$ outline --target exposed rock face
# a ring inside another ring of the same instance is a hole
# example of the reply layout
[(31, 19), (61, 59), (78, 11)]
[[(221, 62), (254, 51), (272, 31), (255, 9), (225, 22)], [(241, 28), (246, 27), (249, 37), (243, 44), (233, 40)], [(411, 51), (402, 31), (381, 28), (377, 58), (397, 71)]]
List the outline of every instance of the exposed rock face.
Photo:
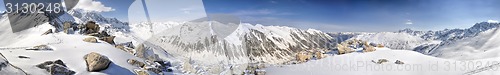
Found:
[(370, 45), (365, 41), (363, 45), (363, 52), (371, 52), (376, 50), (375, 47), (374, 47)]
[(88, 38), (84, 38), (83, 41), (93, 43), (97, 43), (97, 39), (93, 37), (86, 37)]
[(50, 29), (48, 30), (41, 35), (45, 35), (53, 33), (52, 29)]
[(111, 62), (107, 57), (100, 54), (98, 53), (92, 52), (84, 56), (85, 62), (86, 60), (87, 70), (91, 72), (95, 72), (107, 69), (108, 67)]
[(138, 44), (140, 45), (136, 46), (136, 51), (135, 56), (141, 58), (146, 58), (147, 56), (146, 57), (147, 53), (146, 52), (147, 48), (145, 48), (144, 44)]
[(75, 29), (77, 29), (76, 26), (74, 26), (72, 22), (64, 22), (63, 25), (63, 29), (64, 33), (69, 34), (73, 34)]
[(105, 37), (98, 39), (101, 40), (102, 40), (110, 44), (114, 45), (115, 44), (114, 40), (115, 36), (111, 36), (109, 37)]
[(305, 62), (311, 59), (311, 57), (310, 53), (309, 53), (305, 51), (302, 51), (298, 53), (297, 54), (296, 60), (300, 62)]
[(117, 45), (123, 45), (121, 46), (132, 48), (132, 49), (136, 47), (134, 47), (135, 45), (131, 42), (127, 42), (125, 43), (121, 43)]
[(322, 55), (324, 54), (320, 51), (316, 51), (315, 53), (315, 57), (318, 59), (321, 59), (325, 57), (325, 55)]
[(93, 21), (88, 21), (85, 25), (85, 29), (83, 33), (84, 34), (98, 33), (100, 29), (99, 25), (98, 25)]
[(36, 65), (36, 67), (43, 69), (44, 69), (50, 73), (52, 75), (71, 75), (75, 74), (75, 72), (68, 69), (64, 63), (65, 62), (60, 61), (62, 60), (57, 60), (55, 61), (47, 61), (43, 63)]
[(337, 45), (338, 54), (344, 54), (349, 53), (354, 51), (350, 48), (348, 46), (347, 48), (348, 44), (343, 43), (341, 44), (337, 44)]

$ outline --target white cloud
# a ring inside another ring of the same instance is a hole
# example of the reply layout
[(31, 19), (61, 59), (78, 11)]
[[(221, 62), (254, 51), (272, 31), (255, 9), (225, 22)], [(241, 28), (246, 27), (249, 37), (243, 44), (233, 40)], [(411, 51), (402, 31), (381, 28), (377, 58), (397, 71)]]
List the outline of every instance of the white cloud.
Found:
[(80, 9), (88, 11), (101, 12), (106, 12), (113, 11), (116, 10), (110, 7), (107, 7), (102, 3), (100, 1), (88, 0), (80, 0), (78, 4), (73, 8), (78, 9)]
[(497, 20), (489, 20), (486, 22), (491, 23), (499, 23), (499, 21)]
[(404, 24), (408, 25), (412, 25), (414, 23), (410, 20), (406, 20), (408, 21)]

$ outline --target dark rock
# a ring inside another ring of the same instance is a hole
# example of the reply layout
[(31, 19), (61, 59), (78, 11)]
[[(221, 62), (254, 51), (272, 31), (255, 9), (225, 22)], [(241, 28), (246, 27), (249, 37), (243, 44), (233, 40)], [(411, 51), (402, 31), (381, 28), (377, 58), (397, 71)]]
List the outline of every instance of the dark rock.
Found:
[(98, 39), (101, 40), (113, 45), (115, 44), (114, 40), (115, 36), (111, 36), (109, 37), (105, 37)]
[(71, 75), (75, 74), (75, 72), (68, 69), (64, 63), (60, 60), (55, 60), (57, 61), (47, 61), (37, 65), (35, 66), (42, 69), (44, 69), (52, 75)]
[(396, 60), (395, 64), (403, 64), (405, 63), (399, 60)]
[(45, 35), (53, 33), (52, 29), (50, 29), (48, 30), (41, 35)]
[(18, 58), (28, 58), (29, 59), (31, 57), (23, 56), (18, 56)]

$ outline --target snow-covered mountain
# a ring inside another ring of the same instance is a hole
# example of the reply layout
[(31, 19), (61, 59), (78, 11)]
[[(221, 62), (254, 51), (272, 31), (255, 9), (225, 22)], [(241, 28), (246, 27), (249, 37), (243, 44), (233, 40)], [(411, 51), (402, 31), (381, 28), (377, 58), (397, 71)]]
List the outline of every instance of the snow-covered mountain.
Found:
[[(104, 31), (116, 37), (114, 42), (119, 43), (133, 42), (133, 44), (145, 44), (147, 49), (151, 49), (153, 54), (158, 55), (161, 59), (173, 62), (175, 70), (174, 73), (214, 74), (241, 74), (246, 68), (249, 63), (256, 63), (279, 64), (293, 60), (296, 53), (300, 51), (316, 49), (329, 49), (334, 48), (334, 38), (323, 32), (312, 29), (304, 30), (282, 26), (264, 26), (259, 24), (255, 25), (244, 23), (240, 24), (235, 31), (226, 31), (231, 34), (218, 40), (219, 35), (209, 32), (215, 30), (224, 30), (222, 29), (214, 29), (207, 24), (210, 23), (220, 23), (215, 21), (193, 22), (163, 22), (149, 23), (129, 24), (126, 22), (122, 22), (114, 18), (108, 18), (104, 17), (98, 13), (76, 10), (72, 10), (50, 22), (41, 24), (29, 29), (17, 33), (13, 33), (3, 30), (10, 30), (5, 15), (0, 19), (2, 30), (0, 36), (5, 39), (0, 39), (0, 49), (12, 49), (17, 50), (13, 53), (8, 53), (5, 57), (14, 63), (29, 74), (46, 74), (46, 72), (34, 68), (30, 68), (30, 65), (35, 65), (47, 60), (55, 60), (59, 57), (65, 57), (60, 59), (67, 62), (69, 69), (75, 70), (77, 74), (124, 74), (111, 71), (106, 71), (103, 73), (96, 73), (86, 72), (83, 67), (76, 67), (80, 65), (86, 66), (79, 60), (73, 58), (79, 58), (86, 53), (93, 51), (107, 55), (115, 64), (123, 67), (114, 67), (109, 70), (127, 70), (132, 72), (135, 68), (125, 62), (126, 59), (132, 59), (145, 60), (145, 59), (133, 57), (135, 55), (126, 55), (126, 53), (118, 49), (113, 49), (114, 46), (104, 43), (90, 44), (81, 41), (87, 35), (77, 34), (66, 34), (62, 32), (64, 22), (73, 22), (77, 24), (83, 24), (89, 21), (94, 21), (101, 27), (100, 31)], [(48, 44), (55, 50), (44, 53), (28, 52), (18, 49), (33, 46), (42, 44)], [(49, 36), (45, 35), (39, 36), (48, 29), (53, 29), (57, 32)], [(107, 49), (105, 50), (96, 50), (82, 51), (70, 53), (66, 50), (87, 50), (92, 48), (97, 49)], [(30, 60), (20, 59), (16, 58), (19, 55), (24, 55), (31, 56)], [(49, 54), (54, 56), (44, 58), (40, 55), (47, 55)], [(3, 54), (9, 51), (0, 51)], [(28, 63), (20, 63), (24, 61), (28, 61)], [(38, 41), (35, 43), (28, 41)], [(58, 53), (67, 53), (65, 54), (56, 54)]]
[(464, 29), (448, 29), (436, 31), (418, 31), (410, 29), (405, 29), (395, 32), (389, 32), (367, 33), (361, 33), (353, 36), (351, 39), (356, 39), (367, 40), (376, 43), (380, 43), (391, 49), (396, 49), (413, 50), (425, 54), (438, 57), (457, 59), (475, 59), (493, 57), (498, 55), (494, 54), (490, 54), (490, 51), (496, 51), (496, 44), (492, 43), (496, 41), (496, 32), (500, 25), (500, 23), (496, 22), (481, 22), (473, 25), (472, 27)]
[[(329, 49), (334, 47), (333, 39), (325, 33), (313, 29), (303, 30), (289, 27), (279, 26), (264, 26), (259, 24), (255, 25), (246, 23), (240, 24), (238, 28), (228, 36), (222, 39), (217, 39), (218, 35), (207, 32), (214, 30), (209, 27), (208, 23), (220, 23), (215, 21), (207, 21), (203, 22), (187, 22), (181, 23), (169, 22), (152, 24), (155, 26), (170, 27), (161, 32), (154, 32), (155, 36), (149, 38), (147, 41), (160, 47), (171, 54), (175, 57), (184, 60), (195, 61), (189, 64), (203, 65), (207, 65), (213, 68), (214, 67), (225, 68), (231, 66), (236, 70), (230, 69), (236, 73), (242, 73), (243, 69), (245, 69), (247, 64), (252, 63), (259, 63), (278, 64), (287, 62), (292, 60), (297, 52), (299, 51), (315, 49)], [(142, 30), (134, 27), (141, 27), (145, 30), (147, 22), (142, 24), (137, 24), (132, 26), (132, 33), (148, 33), (147, 31), (140, 31), (136, 32), (135, 30)], [(212, 70), (211, 73), (220, 73)], [(140, 36), (145, 34), (136, 34)], [(152, 27), (155, 28), (159, 27)], [(219, 66), (224, 65), (226, 66)]]

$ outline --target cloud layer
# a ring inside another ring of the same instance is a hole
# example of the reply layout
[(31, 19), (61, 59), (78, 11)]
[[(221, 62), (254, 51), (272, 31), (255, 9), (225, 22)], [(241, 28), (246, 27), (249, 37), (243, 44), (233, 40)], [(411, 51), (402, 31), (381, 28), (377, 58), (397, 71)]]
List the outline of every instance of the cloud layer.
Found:
[(80, 0), (78, 4), (75, 7), (75, 9), (80, 9), (88, 11), (99, 12), (108, 12), (116, 10), (110, 7), (106, 7), (104, 4), (99, 1), (89, 0)]

